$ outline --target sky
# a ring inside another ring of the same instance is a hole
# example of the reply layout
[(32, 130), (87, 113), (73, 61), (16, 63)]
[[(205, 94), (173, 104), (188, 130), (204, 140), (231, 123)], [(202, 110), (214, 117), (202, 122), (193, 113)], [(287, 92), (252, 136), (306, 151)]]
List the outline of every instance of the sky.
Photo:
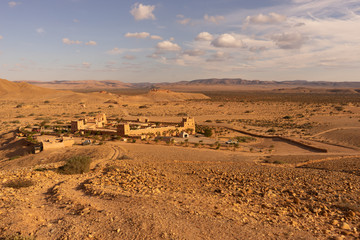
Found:
[(141, 1), (121, 0), (20, 0), (14, 1), (0, 0), (0, 78), (11, 80), (34, 80), (41, 81), (64, 80), (119, 80), (125, 82), (170, 82), (209, 78), (239, 78), (254, 80), (360, 81), (360, 0), (190, 0), (145, 0)]

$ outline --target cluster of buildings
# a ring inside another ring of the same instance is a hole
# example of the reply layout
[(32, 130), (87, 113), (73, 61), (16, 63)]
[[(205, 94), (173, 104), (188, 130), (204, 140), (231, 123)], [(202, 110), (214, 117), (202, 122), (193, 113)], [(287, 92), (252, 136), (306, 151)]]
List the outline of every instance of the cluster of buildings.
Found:
[[(106, 135), (117, 136), (127, 138), (134, 138), (147, 139), (151, 137), (155, 138), (158, 137), (171, 137), (175, 136), (180, 137), (187, 138), (190, 134), (195, 133), (195, 122), (194, 118), (188, 117), (183, 117), (181, 121), (177, 123), (171, 122), (151, 122), (148, 118), (133, 120), (123, 120), (119, 122), (115, 120), (108, 120), (105, 114), (99, 114), (94, 117), (89, 117), (77, 120), (71, 121), (71, 125), (61, 126), (61, 129), (68, 129), (73, 133), (79, 133), (82, 135), (86, 134), (91, 135)], [(60, 137), (53, 131), (59, 129), (58, 125), (54, 125), (48, 130), (49, 132), (45, 134), (45, 129), (39, 127), (37, 128), (23, 129), (36, 134), (35, 135), (31, 135), (35, 143), (32, 142), (33, 146), (33, 152), (37, 153), (44, 150), (61, 148), (71, 146), (76, 143), (74, 137)], [(21, 131), (22, 136), (26, 136)]]
[(174, 136), (187, 137), (188, 134), (195, 133), (195, 122), (194, 118), (188, 117), (183, 117), (181, 122), (177, 123), (169, 122), (159, 122), (151, 121), (147, 118), (143, 119), (139, 118), (136, 120), (124, 120), (119, 123), (112, 123), (108, 122), (105, 114), (98, 114), (97, 116), (76, 120), (71, 122), (71, 132), (74, 133), (79, 132), (83, 134), (88, 132), (93, 133), (115, 135), (122, 137), (145, 138), (152, 136)]

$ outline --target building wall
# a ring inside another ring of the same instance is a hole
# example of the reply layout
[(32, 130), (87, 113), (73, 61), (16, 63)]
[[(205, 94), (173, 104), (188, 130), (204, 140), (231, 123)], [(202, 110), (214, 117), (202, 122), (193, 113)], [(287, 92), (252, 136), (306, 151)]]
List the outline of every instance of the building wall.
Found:
[(72, 146), (75, 142), (74, 140), (65, 140), (67, 141), (59, 142), (42, 142), (43, 146), (43, 150), (54, 149), (58, 149), (66, 147), (68, 147)]
[(84, 129), (84, 120), (78, 120), (74, 121), (71, 121), (71, 131), (74, 132)]
[(152, 128), (140, 129), (134, 130), (130, 130), (129, 124), (122, 124), (118, 126), (118, 135), (123, 136), (135, 136), (148, 134), (152, 134), (159, 135), (163, 136), (164, 132), (169, 132), (167, 131), (173, 130), (174, 134), (177, 133), (179, 133), (188, 129), (188, 128), (172, 126), (164, 127)]
[[(179, 133), (182, 131), (191, 130), (195, 131), (195, 122), (194, 118), (184, 117), (181, 122), (179, 126), (171, 126), (152, 128), (154, 127), (145, 128), (141, 129), (131, 130), (129, 123), (118, 124), (116, 132), (119, 136), (136, 136), (148, 134), (152, 134), (164, 136), (164, 132), (167, 132), (171, 130), (174, 131), (174, 134)], [(74, 132), (84, 130), (84, 131), (89, 130), (97, 131), (101, 132), (101, 129), (97, 129), (103, 127), (104, 127), (107, 122), (106, 115), (104, 114), (98, 114), (95, 118), (89, 119), (85, 119), (71, 122), (71, 131)], [(143, 120), (138, 118), (138, 122), (149, 122), (148, 119)], [(110, 134), (106, 132), (102, 132), (105, 134)], [(174, 124), (173, 122), (168, 124)], [(109, 133), (112, 134), (114, 133)]]
[(182, 123), (181, 124), (183, 128), (188, 129), (193, 129), (191, 130), (195, 131), (195, 122), (194, 118), (189, 117), (185, 117), (182, 119)]

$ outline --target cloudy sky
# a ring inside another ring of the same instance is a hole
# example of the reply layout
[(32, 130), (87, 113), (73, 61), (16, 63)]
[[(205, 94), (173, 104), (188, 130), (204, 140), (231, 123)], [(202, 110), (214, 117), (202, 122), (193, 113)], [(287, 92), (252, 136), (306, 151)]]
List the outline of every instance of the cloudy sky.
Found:
[(247, 79), (272, 80), (291, 80), (360, 81), (360, 0), (185, 0), (181, 1), (169, 0), (146, 0), (142, 1), (120, 0), (21, 0), (11, 1), (1, 0), (0, 5), (0, 77), (12, 80), (120, 80), (126, 82), (168, 82), (217, 77), (215, 78), (235, 77)]

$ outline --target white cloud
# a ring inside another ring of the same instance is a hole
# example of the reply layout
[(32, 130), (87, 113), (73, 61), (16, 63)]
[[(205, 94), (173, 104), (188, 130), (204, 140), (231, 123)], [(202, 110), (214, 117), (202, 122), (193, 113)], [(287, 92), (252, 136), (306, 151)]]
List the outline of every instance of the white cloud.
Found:
[(113, 55), (118, 55), (123, 53), (128, 49), (120, 48), (114, 47), (116, 48), (114, 48), (111, 50), (107, 51), (108, 54)]
[(45, 30), (42, 28), (38, 28), (37, 27), (36, 32), (40, 34), (45, 33)]
[(151, 35), (150, 38), (154, 40), (162, 40), (163, 38), (161, 36), (155, 35)]
[(175, 17), (180, 18), (176, 21), (180, 24), (185, 25), (190, 24), (191, 20), (191, 18), (185, 18), (185, 16), (180, 14), (179, 14)]
[(231, 58), (229, 54), (221, 51), (217, 51), (216, 53), (210, 56), (211, 57), (207, 59), (207, 62), (214, 62), (225, 61)]
[(82, 65), (83, 68), (90, 68), (91, 67), (91, 63), (87, 62), (83, 62)]
[(306, 40), (307, 38), (302, 35), (301, 33), (297, 32), (293, 32), (291, 33), (287, 33), (277, 34), (272, 36), (272, 39), (276, 44), (279, 48), (286, 49), (297, 49), (301, 48), (301, 47)]
[(75, 23), (78, 23), (81, 22), (77, 19), (73, 19), (74, 24)]
[(77, 44), (77, 45), (82, 44), (82, 42), (78, 40), (71, 40), (67, 38), (63, 38), (62, 41), (64, 44), (70, 45)]
[(210, 16), (206, 14), (204, 16), (204, 20), (210, 22), (217, 24), (221, 21), (222, 21), (226, 18), (223, 16)]
[(181, 48), (178, 44), (170, 42), (171, 41), (163, 41), (161, 42), (160, 42), (156, 45), (157, 53), (168, 52), (176, 52), (181, 50)]
[(126, 32), (125, 37), (132, 38), (141, 38), (143, 39), (148, 37), (151, 35), (147, 32), (139, 32), (141, 33), (135, 32), (137, 33), (127, 33)]
[(138, 21), (139, 20), (150, 19), (155, 20), (155, 17), (153, 13), (151, 13), (155, 10), (155, 6), (153, 5), (144, 5), (140, 3), (135, 3), (132, 7), (131, 11), (130, 12), (134, 17), (134, 19)]
[(206, 32), (203, 32), (199, 33), (195, 39), (195, 40), (200, 41), (210, 41), (214, 38), (213, 37), (210, 33)]
[(243, 47), (243, 44), (241, 40), (236, 39), (233, 35), (229, 34), (222, 34), (211, 42), (212, 45), (216, 47), (229, 48), (234, 48)]
[(138, 49), (140, 48), (135, 49), (119, 48), (116, 47), (114, 48), (113, 49), (106, 52), (107, 54), (112, 55), (117, 55), (127, 52), (139, 52), (143, 50), (144, 49)]
[(162, 57), (155, 53), (152, 54), (147, 56), (148, 58), (157, 59), (161, 58)]
[(122, 57), (127, 60), (133, 60), (137, 58), (133, 55), (126, 55)]
[(95, 41), (88, 41), (90, 42), (86, 42), (85, 45), (88, 45), (93, 46), (97, 45), (97, 42)]
[(8, 3), (9, 8), (10, 7), (14, 7), (20, 4), (20, 2), (11, 1), (9, 2)]
[(206, 52), (204, 50), (198, 49), (187, 49), (189, 50), (185, 50), (183, 53), (184, 55), (193, 56), (201, 56), (205, 55)]
[(191, 19), (189, 18), (183, 18), (185, 19), (181, 19), (177, 20), (178, 23), (184, 25), (186, 25), (190, 23)]
[(286, 16), (275, 13), (271, 12), (273, 13), (269, 13), (269, 15), (265, 15), (261, 14), (253, 16), (248, 16), (246, 19), (246, 23), (255, 24), (274, 24), (278, 23), (283, 22), (286, 20)]

